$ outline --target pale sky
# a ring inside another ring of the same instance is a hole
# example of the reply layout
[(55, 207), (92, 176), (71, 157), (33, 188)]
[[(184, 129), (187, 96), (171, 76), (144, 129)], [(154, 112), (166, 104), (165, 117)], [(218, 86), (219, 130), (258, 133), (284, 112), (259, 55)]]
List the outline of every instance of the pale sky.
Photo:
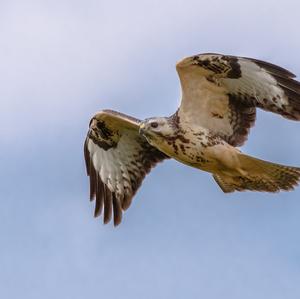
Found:
[[(88, 201), (88, 183), (83, 162), (83, 144), (90, 117), (98, 110), (108, 108), (123, 112), (141, 119), (152, 116), (165, 116), (173, 114), (179, 103), (181, 93), (174, 63), (185, 56), (206, 52), (214, 52), (252, 57), (269, 61), (287, 68), (300, 76), (299, 1), (168, 1), (92, 1), (31, 1), (1, 0), (0, 5), (0, 94), (1, 180), (0, 199), (0, 297), (11, 299), (57, 298), (154, 299), (166, 298), (247, 299), (292, 299), (300, 297), (300, 187), (293, 192), (275, 194), (245, 193), (223, 194), (210, 175), (172, 161), (164, 162), (154, 169), (144, 182), (118, 228), (102, 224), (102, 218), (93, 219), (94, 204)], [(300, 166), (300, 123), (289, 121), (266, 112), (260, 112), (248, 142), (241, 150), (257, 157), (280, 163)]]

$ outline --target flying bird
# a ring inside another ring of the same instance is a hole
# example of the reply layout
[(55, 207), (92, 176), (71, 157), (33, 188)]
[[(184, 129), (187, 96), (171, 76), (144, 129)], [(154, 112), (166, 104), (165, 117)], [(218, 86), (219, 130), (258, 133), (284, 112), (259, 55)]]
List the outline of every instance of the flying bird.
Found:
[(246, 190), (272, 192), (283, 190), (292, 190), (300, 181), (300, 168), (272, 163), (252, 157), (241, 152), (237, 147), (243, 145), (247, 139), (250, 129), (255, 123), (257, 108), (278, 114), (287, 119), (300, 121), (300, 82), (296, 81), (294, 74), (283, 68), (270, 63), (255, 59), (217, 54), (202, 54), (185, 58), (177, 63), (176, 67), (180, 80), (182, 91), (181, 105), (174, 114), (168, 117), (153, 117), (142, 121), (124, 114), (110, 110), (100, 111), (92, 117), (84, 146), (87, 173), (90, 178), (90, 200), (96, 199), (94, 216), (99, 216), (104, 210), (104, 223), (108, 223), (113, 216), (115, 226), (122, 221), (122, 212), (129, 207), (134, 196), (145, 176), (158, 162), (171, 158), (185, 164), (211, 173), (221, 190), (226, 193)]

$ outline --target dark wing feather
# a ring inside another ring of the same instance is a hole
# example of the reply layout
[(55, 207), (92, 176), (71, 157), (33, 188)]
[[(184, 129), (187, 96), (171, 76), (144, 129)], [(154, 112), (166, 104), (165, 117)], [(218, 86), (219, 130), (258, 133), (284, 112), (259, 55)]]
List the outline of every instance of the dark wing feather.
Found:
[(144, 137), (140, 136), (138, 132), (139, 126), (139, 121), (135, 119), (114, 111), (106, 110), (95, 115), (90, 122), (90, 129), (84, 145), (84, 151), (87, 173), (90, 178), (90, 200), (96, 199), (95, 209), (94, 213), (95, 217), (101, 215), (102, 211), (104, 212), (104, 223), (108, 223), (114, 215), (114, 225), (118, 225), (122, 219), (122, 211), (129, 207), (133, 197), (140, 186), (146, 174), (159, 162), (168, 157), (167, 156), (149, 144)]
[(179, 111), (179, 116), (182, 122), (185, 120), (205, 127), (222, 136), (226, 141), (235, 146), (241, 145), (246, 141), (250, 128), (254, 125), (255, 119), (255, 108), (258, 107), (265, 110), (279, 114), (286, 118), (296, 120), (300, 120), (300, 83), (292, 78), (296, 76), (289, 71), (283, 68), (270, 63), (250, 58), (230, 56), (218, 54), (203, 54), (186, 58), (177, 64), (177, 70), (181, 81), (183, 97)]
[[(297, 76), (285, 68), (276, 65), (269, 62), (263, 61), (258, 59), (243, 57), (241, 57), (241, 59), (245, 59), (253, 62), (257, 65), (265, 70), (269, 73), (273, 75), (276, 75), (281, 77), (294, 78)], [(226, 56), (230, 58), (234, 56)]]
[(256, 108), (252, 104), (245, 102), (240, 101), (239, 97), (233, 95), (229, 95), (229, 118), (230, 124), (232, 128), (232, 134), (224, 136), (228, 143), (235, 146), (242, 145), (246, 140), (248, 135), (251, 128), (254, 124), (256, 119)]

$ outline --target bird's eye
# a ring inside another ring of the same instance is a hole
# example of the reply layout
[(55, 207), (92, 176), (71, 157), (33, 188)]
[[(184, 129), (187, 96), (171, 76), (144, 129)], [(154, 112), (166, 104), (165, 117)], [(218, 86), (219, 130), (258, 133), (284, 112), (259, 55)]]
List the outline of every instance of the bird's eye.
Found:
[(156, 122), (152, 122), (151, 125), (152, 128), (157, 128), (158, 127), (158, 123)]

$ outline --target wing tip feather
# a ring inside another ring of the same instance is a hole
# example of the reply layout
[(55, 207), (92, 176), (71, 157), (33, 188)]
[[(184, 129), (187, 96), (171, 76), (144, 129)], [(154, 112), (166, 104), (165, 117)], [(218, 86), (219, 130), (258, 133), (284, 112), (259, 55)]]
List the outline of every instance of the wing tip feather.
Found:
[[(111, 110), (106, 109), (99, 112), (94, 118), (104, 121), (111, 131), (117, 131), (119, 139), (116, 146), (108, 149), (102, 146), (102, 136), (98, 137), (93, 135), (94, 139), (88, 134), (84, 144), (84, 155), (86, 166), (86, 170), (90, 180), (90, 199), (92, 202), (95, 198), (95, 203), (94, 218), (103, 214), (103, 223), (107, 224), (113, 219), (114, 226), (118, 226), (121, 223), (124, 211), (129, 207), (133, 197), (140, 186), (144, 178), (153, 166), (167, 157), (155, 148), (150, 145), (144, 138), (139, 135), (138, 130), (139, 120), (121, 113)], [(124, 151), (125, 159), (125, 165), (127, 177), (124, 177), (124, 170), (120, 170), (120, 165), (112, 165), (114, 169), (119, 167), (119, 177), (123, 177), (123, 179), (129, 181), (131, 191), (125, 196), (126, 191), (121, 183), (119, 187), (123, 191), (116, 193), (117, 188), (110, 190), (107, 183), (103, 176), (99, 173), (99, 168), (104, 167), (104, 176), (109, 175), (110, 167), (110, 163), (115, 163), (115, 158), (117, 163), (122, 162), (124, 157), (121, 148), (129, 148), (134, 152)], [(118, 153), (110, 153), (118, 146)], [(103, 159), (107, 160), (103, 167)], [(126, 137), (121, 139), (123, 132)], [(128, 158), (130, 163), (126, 165)], [(122, 130), (118, 131), (121, 126)], [(120, 146), (119, 142), (123, 143)]]

